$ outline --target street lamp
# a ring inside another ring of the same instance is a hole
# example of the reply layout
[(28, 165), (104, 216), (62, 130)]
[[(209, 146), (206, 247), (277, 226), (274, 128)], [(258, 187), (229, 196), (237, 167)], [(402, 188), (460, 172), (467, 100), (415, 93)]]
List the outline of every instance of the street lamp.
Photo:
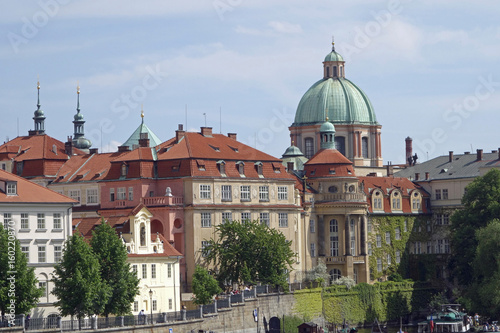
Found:
[(153, 304), (152, 299), (153, 295), (153, 291), (150, 289), (149, 293), (150, 299), (150, 310), (151, 314), (150, 321), (151, 319), (151, 324), (153, 324)]

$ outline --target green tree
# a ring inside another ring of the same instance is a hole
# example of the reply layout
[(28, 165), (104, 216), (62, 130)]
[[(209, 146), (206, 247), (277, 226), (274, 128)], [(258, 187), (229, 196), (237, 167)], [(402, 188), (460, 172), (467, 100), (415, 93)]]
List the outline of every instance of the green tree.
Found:
[(15, 235), (14, 230), (6, 230), (0, 223), (0, 310), (2, 315), (11, 314), (11, 308), (15, 314), (20, 314), (30, 312), (30, 310), (36, 307), (39, 299), (43, 294), (43, 289), (37, 287), (38, 280), (36, 278), (33, 267), (28, 267), (28, 261), (25, 254), (21, 250), (20, 244)]
[(131, 313), (131, 305), (135, 297), (139, 292), (138, 284), (139, 280), (135, 274), (131, 272), (130, 265), (127, 261), (127, 251), (125, 245), (117, 235), (114, 229), (107, 223), (103, 219), (101, 224), (93, 232), (93, 236), (90, 243), (93, 253), (95, 253), (100, 265), (100, 275), (103, 283), (107, 284), (111, 292), (111, 294), (101, 314), (107, 317), (111, 313), (119, 316)]
[(102, 313), (110, 295), (110, 291), (108, 286), (102, 282), (100, 275), (100, 264), (90, 246), (84, 239), (77, 230), (66, 242), (64, 247), (62, 261), (55, 266), (54, 276), (52, 280), (54, 287), (52, 292), (59, 300), (54, 304), (59, 308), (61, 315), (65, 316), (69, 315), (78, 317), (79, 321), (85, 316)]
[(500, 221), (496, 218), (485, 227), (478, 230), (477, 233), (478, 244), (475, 258), (473, 262), (474, 280), (470, 289), (469, 299), (471, 300), (474, 310), (488, 316), (498, 319), (498, 313), (500, 313)]
[(208, 240), (208, 245), (204, 248), (203, 253), (206, 257), (207, 264), (212, 264), (216, 269), (215, 273), (220, 284), (223, 285), (225, 281), (229, 281), (241, 284), (259, 282), (286, 287), (287, 281), (287, 273), (291, 270), (296, 256), (291, 249), (291, 244), (281, 232), (257, 221), (248, 221), (241, 223), (237, 221), (229, 221), (216, 227), (216, 239)]
[(481, 177), (477, 177), (472, 183), (467, 186), (467, 190), (462, 199), (463, 209), (456, 211), (451, 218), (452, 222), (451, 226), (452, 238), (451, 236), (452, 255), (451, 266), (454, 270), (453, 276), (457, 277), (461, 285), (465, 287), (472, 283), (472, 263), (474, 259), (478, 242), (476, 235), (476, 231), (486, 225), (495, 218), (500, 216), (500, 170), (493, 169)]
[(218, 282), (206, 269), (202, 267), (197, 265), (194, 273), (192, 279), (192, 286), (195, 297), (194, 304), (208, 304), (212, 303), (213, 296), (218, 294), (222, 292), (222, 289), (219, 287)]

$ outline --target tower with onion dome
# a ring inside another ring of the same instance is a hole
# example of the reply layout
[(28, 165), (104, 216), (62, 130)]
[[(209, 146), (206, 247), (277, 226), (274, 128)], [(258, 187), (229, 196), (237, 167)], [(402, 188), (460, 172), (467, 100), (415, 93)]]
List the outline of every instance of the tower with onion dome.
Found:
[(92, 142), (86, 138), (85, 139), (84, 132), (84, 125), (85, 121), (83, 116), (80, 111), (80, 106), (79, 101), (80, 89), (77, 85), (77, 112), (74, 117), (74, 122), (73, 120), (74, 127), (73, 146), (83, 151), (88, 153), (91, 146)]

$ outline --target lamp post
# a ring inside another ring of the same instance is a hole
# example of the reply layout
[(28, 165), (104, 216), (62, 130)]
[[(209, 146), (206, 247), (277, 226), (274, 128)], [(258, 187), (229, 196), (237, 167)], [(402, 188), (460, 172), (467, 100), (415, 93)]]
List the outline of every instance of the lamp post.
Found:
[(153, 304), (152, 302), (153, 292), (150, 288), (149, 294), (150, 298), (150, 311), (151, 315), (150, 320), (151, 320), (151, 324), (153, 324)]

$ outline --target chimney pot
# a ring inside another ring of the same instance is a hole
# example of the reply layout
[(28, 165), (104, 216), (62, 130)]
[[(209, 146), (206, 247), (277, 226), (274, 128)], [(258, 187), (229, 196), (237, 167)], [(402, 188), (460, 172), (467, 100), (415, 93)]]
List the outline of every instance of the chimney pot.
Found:
[(405, 139), (406, 145), (406, 165), (410, 166), (410, 163), (409, 158), (412, 157), (412, 138), (408, 137)]
[(393, 176), (393, 166), (390, 161), (389, 163), (388, 161), (387, 170), (387, 175), (388, 177)]
[(464, 155), (469, 155), (470, 153), (471, 152), (468, 151), (464, 152)]
[(453, 151), (449, 151), (449, 162), (451, 163), (453, 160), (454, 155)]
[(415, 181), (418, 181), (419, 179), (419, 173), (415, 173)]
[(178, 129), (179, 131), (183, 131), (183, 124), (178, 124)]
[(429, 180), (430, 179), (429, 174), (429, 172), (425, 172), (425, 180)]
[(237, 133), (228, 133), (228, 137), (232, 139), (237, 140)]
[(98, 148), (91, 148), (89, 151), (90, 154), (98, 154)]
[(73, 149), (72, 140), (71, 136), (68, 136), (67, 141), (66, 143), (65, 141), (65, 151), (66, 155), (71, 156), (73, 155)]
[(201, 134), (206, 137), (211, 137), (212, 135), (212, 127), (201, 127)]
[(118, 152), (125, 152), (130, 151), (130, 150), (129, 146), (123, 145), (118, 147)]
[(181, 124), (178, 125), (178, 130), (176, 130), (176, 143), (178, 143), (185, 135), (185, 131), (183, 129), (183, 125)]

